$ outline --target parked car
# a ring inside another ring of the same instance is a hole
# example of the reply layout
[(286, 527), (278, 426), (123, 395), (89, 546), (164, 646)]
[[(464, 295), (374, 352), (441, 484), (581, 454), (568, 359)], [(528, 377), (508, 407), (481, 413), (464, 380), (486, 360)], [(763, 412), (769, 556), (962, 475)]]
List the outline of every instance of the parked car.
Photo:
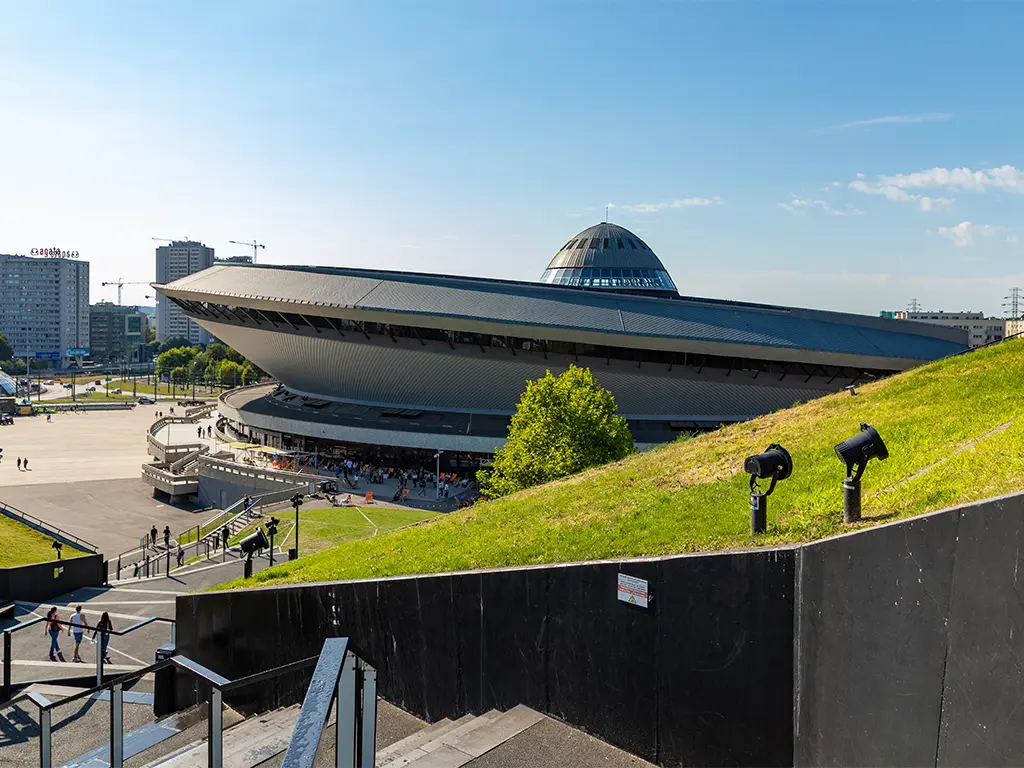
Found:
[(87, 392), (95, 392), (97, 387), (93, 385), (89, 385), (86, 389)]
[(54, 380), (50, 379), (45, 381), (44, 380), (44, 385), (51, 386), (55, 384)]
[(156, 401), (153, 397), (143, 396), (138, 398), (138, 403), (145, 405), (155, 405)]
[(115, 394), (122, 394), (122, 389), (120, 388), (115, 388), (112, 393)]
[(71, 389), (73, 388), (73, 384), (69, 383), (64, 383), (62, 386), (66, 389), (70, 390)]

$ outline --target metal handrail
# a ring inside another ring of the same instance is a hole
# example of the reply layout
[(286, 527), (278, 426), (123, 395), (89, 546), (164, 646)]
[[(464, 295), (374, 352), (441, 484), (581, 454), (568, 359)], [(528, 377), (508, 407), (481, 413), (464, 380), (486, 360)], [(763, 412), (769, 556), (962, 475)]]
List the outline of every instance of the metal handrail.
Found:
[[(55, 702), (36, 692), (23, 693), (5, 703), (5, 708), (24, 701), (30, 701), (39, 708), (40, 746), (40, 768), (52, 768), (52, 736), (51, 713), (53, 709), (110, 690), (109, 765), (113, 768), (123, 768), (123, 693), (125, 685), (148, 675), (172, 667), (210, 686), (207, 746), (207, 761), (210, 768), (221, 768), (223, 761), (223, 695), (316, 664), (316, 669), (287, 753), (292, 754), (300, 724), (309, 725), (320, 721), (322, 697), (317, 695), (324, 671), (335, 676), (337, 682), (328, 691), (328, 712), (337, 692), (345, 697), (338, 699), (338, 733), (342, 738), (351, 719), (353, 742), (339, 737), (338, 755), (352, 755), (348, 763), (338, 761), (337, 765), (372, 768), (375, 754), (376, 689), (375, 674), (369, 666), (364, 667), (362, 688), (357, 688), (355, 676), (356, 657), (348, 648), (348, 639), (327, 640), (321, 654), (231, 681), (186, 656), (176, 655), (101, 683)], [(314, 743), (300, 739), (296, 754), (302, 753), (302, 765), (311, 765), (320, 739), (318, 732)], [(366, 716), (366, 702), (372, 701), (371, 718)], [(357, 721), (361, 724), (359, 744), (355, 738)], [(312, 699), (317, 701), (316, 711), (306, 705)], [(361, 702), (355, 699), (357, 690), (361, 691)], [(324, 711), (320, 731), (328, 713)], [(363, 756), (356, 764), (356, 755)]]
[(335, 764), (339, 768), (375, 768), (376, 713), (376, 670), (357, 656), (347, 638), (332, 638), (325, 641), (280, 768), (312, 768), (327, 720), (333, 705), (337, 700)]
[(93, 554), (99, 550), (97, 546), (81, 538), (24, 511), (0, 501), (0, 506), (5, 514), (10, 513), (12, 517), (20, 517), (33, 523), (50, 532), (51, 537), (59, 537), (68, 541), (71, 545)]
[[(12, 638), (13, 634), (40, 623), (48, 621), (46, 617), (37, 616), (8, 628), (3, 631), (3, 670), (2, 697), (6, 698), (9, 694), (12, 687)], [(157, 622), (167, 623), (171, 625), (171, 643), (176, 643), (176, 620), (163, 617), (149, 617), (120, 630), (100, 630), (96, 627), (83, 627), (83, 633), (88, 631), (113, 636), (124, 636)], [(96, 670), (97, 685), (101, 685), (103, 680), (104, 659), (103, 661), (102, 645), (97, 651)], [(75, 626), (70, 621), (56, 620), (54, 623), (60, 626), (71, 627)]]

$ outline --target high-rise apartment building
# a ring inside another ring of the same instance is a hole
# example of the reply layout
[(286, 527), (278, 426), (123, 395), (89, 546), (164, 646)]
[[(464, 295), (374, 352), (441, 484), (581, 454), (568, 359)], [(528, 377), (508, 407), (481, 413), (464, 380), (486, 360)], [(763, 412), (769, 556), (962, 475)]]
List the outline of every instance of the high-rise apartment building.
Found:
[[(168, 245), (161, 246), (156, 249), (156, 284), (166, 284), (211, 267), (215, 262), (214, 249), (195, 241), (173, 241)], [(187, 317), (180, 308), (158, 293), (157, 298), (156, 325), (156, 337), (159, 342), (171, 337), (185, 337), (193, 344), (208, 343), (213, 339), (209, 333), (196, 323)]]
[(906, 320), (941, 325), (966, 330), (968, 334), (968, 344), (971, 348), (975, 348), (1002, 340), (1006, 332), (1006, 320), (1001, 318), (986, 318), (982, 312), (912, 311), (894, 311), (891, 316), (899, 320)]
[(47, 359), (62, 367), (68, 363), (68, 349), (88, 347), (90, 342), (89, 289), (89, 263), (72, 258), (23, 256), (0, 254), (0, 330), (12, 345), (17, 356)]

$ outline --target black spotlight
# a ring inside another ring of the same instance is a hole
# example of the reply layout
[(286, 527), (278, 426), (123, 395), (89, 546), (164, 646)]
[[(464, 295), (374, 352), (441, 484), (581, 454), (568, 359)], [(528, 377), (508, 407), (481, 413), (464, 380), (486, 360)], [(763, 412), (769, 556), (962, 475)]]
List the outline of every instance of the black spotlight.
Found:
[(266, 535), (262, 529), (257, 529), (254, 533), (242, 539), (239, 543), (241, 551), (250, 558), (258, 550), (266, 549), (269, 545)]
[(57, 559), (61, 561), (61, 552), (63, 545), (60, 541), (54, 540), (50, 546), (55, 550)]
[[(767, 513), (767, 498), (774, 490), (778, 481), (787, 479), (792, 474), (793, 466), (791, 457), (787, 450), (780, 445), (773, 443), (762, 453), (748, 457), (744, 462), (744, 471), (750, 475), (751, 534), (756, 534), (766, 531)], [(770, 484), (767, 490), (761, 491), (758, 485), (758, 480), (770, 479)]]
[(844, 497), (844, 523), (851, 523), (861, 519), (861, 498), (860, 481), (869, 460), (875, 458), (882, 460), (888, 458), (889, 453), (881, 437), (871, 425), (862, 422), (859, 433), (835, 446), (835, 453), (846, 466), (847, 476), (843, 481)]

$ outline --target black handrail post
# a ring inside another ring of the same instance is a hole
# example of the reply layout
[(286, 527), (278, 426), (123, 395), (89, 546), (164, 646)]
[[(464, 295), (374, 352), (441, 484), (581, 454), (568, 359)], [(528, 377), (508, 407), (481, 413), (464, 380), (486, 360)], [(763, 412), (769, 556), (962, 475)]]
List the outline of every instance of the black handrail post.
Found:
[(216, 687), (212, 687), (211, 692), (208, 719), (208, 768), (221, 768), (223, 755), (222, 734), (222, 691)]
[(5, 630), (3, 634), (3, 697), (5, 700), (10, 698), (11, 688), (11, 669), (12, 661), (11, 657), (12, 649), (11, 630)]
[(121, 557), (119, 554), (117, 564), (117, 580), (120, 581), (121, 577)]
[(356, 674), (355, 657), (353, 653), (346, 652), (337, 683), (336, 706), (336, 766), (355, 766), (357, 750), (357, 727)]

